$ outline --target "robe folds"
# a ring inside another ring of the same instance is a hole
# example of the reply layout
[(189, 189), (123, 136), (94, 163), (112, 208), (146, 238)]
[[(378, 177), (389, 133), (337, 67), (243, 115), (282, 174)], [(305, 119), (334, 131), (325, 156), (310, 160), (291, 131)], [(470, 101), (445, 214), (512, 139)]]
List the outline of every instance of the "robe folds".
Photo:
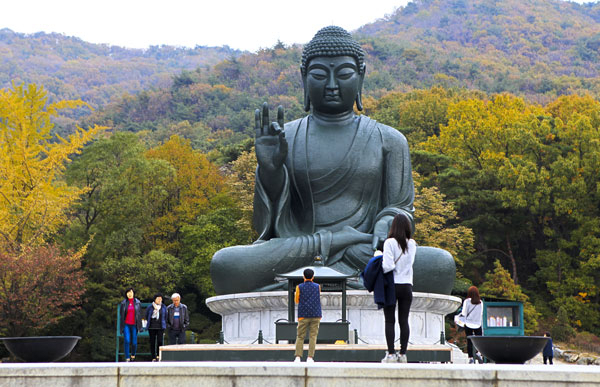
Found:
[[(260, 167), (257, 167), (255, 189), (253, 223), (260, 237), (253, 245), (225, 248), (216, 253), (211, 264), (211, 273), (217, 294), (244, 292), (255, 290), (264, 290), (274, 283), (274, 275), (312, 264), (315, 255), (322, 255), (325, 265), (347, 274), (363, 270), (373, 253), (370, 243), (349, 245), (330, 255), (332, 235), (347, 226), (364, 233), (373, 233), (374, 226), (381, 218), (403, 213), (413, 222), (414, 190), (408, 144), (405, 137), (395, 129), (377, 122), (364, 115), (359, 120), (349, 149), (340, 150), (346, 153), (336, 167), (319, 175), (309, 168), (316, 162), (310, 158), (308, 144), (309, 118), (305, 117), (285, 124), (284, 133), (288, 143), (288, 153), (284, 165), (284, 183), (279, 197), (271, 201), (259, 178)], [(233, 270), (245, 273), (231, 283)], [(232, 271), (227, 277), (224, 272), (228, 268)], [(332, 150), (336, 150), (336, 144), (331, 144)]]

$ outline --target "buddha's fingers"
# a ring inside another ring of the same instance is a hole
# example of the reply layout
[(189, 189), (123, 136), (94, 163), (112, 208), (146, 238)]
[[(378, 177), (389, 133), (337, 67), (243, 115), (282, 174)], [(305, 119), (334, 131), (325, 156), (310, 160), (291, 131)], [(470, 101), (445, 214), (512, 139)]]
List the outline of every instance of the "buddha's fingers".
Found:
[(287, 155), (288, 148), (288, 144), (286, 138), (285, 139), (285, 134), (282, 129), (282, 131), (279, 132), (279, 136), (280, 148), (285, 155)]
[(269, 110), (267, 102), (264, 102), (262, 108), (262, 125), (263, 135), (267, 133), (268, 133), (270, 123), (269, 120)]
[(282, 134), (282, 128), (276, 122), (272, 122), (270, 126), (269, 127), (269, 135), (276, 136), (278, 136), (281, 132)]
[(283, 130), (284, 126), (284, 110), (283, 106), (279, 105), (278, 107), (277, 116), (277, 122), (281, 130)]
[(261, 110), (257, 109), (255, 111), (255, 134), (256, 138), (260, 137), (262, 135), (261, 118), (260, 111)]
[(372, 244), (372, 250), (374, 251), (378, 250), (378, 247), (380, 239), (377, 235), (373, 235)]

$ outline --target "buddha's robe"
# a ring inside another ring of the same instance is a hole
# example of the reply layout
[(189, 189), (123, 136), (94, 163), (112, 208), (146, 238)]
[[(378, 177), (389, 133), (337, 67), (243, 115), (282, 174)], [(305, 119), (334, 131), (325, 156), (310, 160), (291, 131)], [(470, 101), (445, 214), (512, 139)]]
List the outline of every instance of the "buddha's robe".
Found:
[(288, 145), (288, 153), (284, 166), (285, 182), (277, 200), (270, 200), (259, 178), (259, 168), (256, 175), (253, 223), (260, 236), (254, 244), (249, 246), (234, 246), (217, 251), (211, 263), (211, 274), (216, 293), (223, 294), (260, 290), (274, 283), (275, 273), (283, 273), (305, 266), (311, 265), (316, 255), (322, 255), (325, 265), (345, 273), (353, 273), (364, 268), (373, 253), (370, 242), (346, 246), (337, 252), (330, 252), (333, 234), (348, 226), (364, 233), (372, 233), (375, 223), (385, 216), (394, 216), (399, 213), (406, 214), (412, 223), (414, 191), (408, 145), (406, 139), (399, 131), (361, 115), (350, 149), (340, 150), (332, 143), (331, 150), (346, 152), (337, 167), (320, 176), (309, 169), (309, 164), (315, 164), (315, 159), (309, 163), (308, 132), (308, 117), (287, 123), (284, 130)]

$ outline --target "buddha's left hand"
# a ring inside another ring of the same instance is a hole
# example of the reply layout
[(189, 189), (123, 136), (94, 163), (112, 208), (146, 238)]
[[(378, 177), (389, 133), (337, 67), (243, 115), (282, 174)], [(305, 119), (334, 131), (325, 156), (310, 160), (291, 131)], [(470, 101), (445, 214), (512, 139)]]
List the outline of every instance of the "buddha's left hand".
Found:
[(383, 249), (383, 244), (387, 238), (389, 230), (391, 226), (393, 220), (393, 216), (383, 216), (375, 225), (373, 234), (372, 247), (373, 251)]

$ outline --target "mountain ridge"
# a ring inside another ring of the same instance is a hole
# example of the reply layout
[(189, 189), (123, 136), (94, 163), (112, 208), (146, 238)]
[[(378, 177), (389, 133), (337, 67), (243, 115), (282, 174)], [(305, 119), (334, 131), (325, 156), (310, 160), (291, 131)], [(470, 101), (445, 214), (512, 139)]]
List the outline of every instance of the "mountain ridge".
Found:
[[(367, 42), (374, 39), (412, 51), (413, 59), (421, 62), (428, 76), (417, 70), (421, 77), (427, 79), (430, 86), (436, 73), (452, 77), (466, 86), (490, 92), (515, 91), (530, 97), (553, 90), (559, 95), (588, 89), (597, 94), (600, 71), (600, 4), (580, 4), (556, 0), (502, 0), (415, 0), (383, 19), (364, 25), (355, 32), (360, 39)], [(593, 79), (594, 85), (583, 85), (574, 78)], [(412, 83), (396, 73), (396, 81)], [(370, 50), (373, 57), (378, 58), (377, 48)], [(561, 82), (551, 78), (565, 77)], [(382, 65), (390, 61), (384, 58)]]
[(185, 70), (192, 70), (198, 68), (208, 68), (226, 59), (242, 55), (242, 51), (232, 49), (227, 46), (186, 48), (166, 45), (152, 46), (146, 49), (135, 49), (105, 44), (89, 43), (77, 37), (54, 33), (39, 32), (30, 34), (16, 32), (4, 27), (0, 33), (0, 87), (8, 87), (13, 82), (39, 83), (44, 85), (51, 99), (81, 98), (95, 107), (107, 104), (113, 96), (128, 92), (134, 93), (147, 88), (168, 86), (173, 75)]

